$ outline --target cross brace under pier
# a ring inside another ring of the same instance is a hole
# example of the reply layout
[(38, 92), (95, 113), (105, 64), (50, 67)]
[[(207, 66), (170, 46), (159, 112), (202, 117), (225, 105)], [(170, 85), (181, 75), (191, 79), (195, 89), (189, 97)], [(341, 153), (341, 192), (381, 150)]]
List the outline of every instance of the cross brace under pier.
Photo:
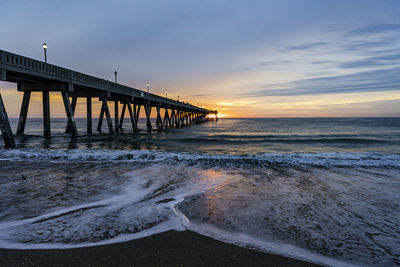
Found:
[(10, 125), (8, 118), (8, 116), (0, 93), (0, 127), (5, 145), (6, 148), (15, 148), (15, 142)]

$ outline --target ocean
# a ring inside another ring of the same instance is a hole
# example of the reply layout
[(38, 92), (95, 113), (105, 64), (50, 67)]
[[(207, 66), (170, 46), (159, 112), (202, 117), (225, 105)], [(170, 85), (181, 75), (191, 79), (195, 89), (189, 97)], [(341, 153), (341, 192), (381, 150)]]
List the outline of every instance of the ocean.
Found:
[[(104, 133), (85, 134), (85, 119), (77, 119), (80, 137), (72, 140), (65, 132), (66, 119), (52, 119), (52, 139), (43, 138), (41, 119), (28, 119), (25, 136), (17, 137), (18, 149), (12, 150), (0, 149), (0, 247), (22, 249), (83, 247), (127, 241), (171, 230), (190, 230), (223, 241), (245, 247), (331, 266), (362, 265), (397, 266), (400, 261), (400, 118), (290, 118), (284, 119), (222, 119), (188, 127), (158, 131), (145, 132), (144, 121), (140, 121), (142, 131), (133, 134), (126, 119), (123, 133), (109, 135), (104, 125)], [(11, 123), (15, 132), (17, 120), (12, 118)]]

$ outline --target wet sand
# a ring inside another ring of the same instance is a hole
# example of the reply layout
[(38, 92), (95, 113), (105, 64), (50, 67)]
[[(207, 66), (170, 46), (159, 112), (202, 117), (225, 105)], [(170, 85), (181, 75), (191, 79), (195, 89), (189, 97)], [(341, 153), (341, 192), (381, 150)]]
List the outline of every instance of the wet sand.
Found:
[(93, 247), (72, 249), (28, 250), (0, 249), (0, 266), (318, 266), (313, 264), (280, 256), (243, 248), (233, 245), (221, 242), (189, 231), (180, 232), (174, 231), (170, 231), (148, 237), (127, 242), (113, 244)]

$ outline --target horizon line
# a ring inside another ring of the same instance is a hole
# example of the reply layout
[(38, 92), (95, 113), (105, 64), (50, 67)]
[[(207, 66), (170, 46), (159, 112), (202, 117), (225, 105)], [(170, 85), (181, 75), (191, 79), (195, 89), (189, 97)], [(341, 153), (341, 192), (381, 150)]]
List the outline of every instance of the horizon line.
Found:
[[(219, 120), (226, 119), (297, 119), (295, 118), (302, 119), (325, 118), (400, 118), (400, 114), (396, 116), (319, 116), (311, 117), (313, 116), (307, 117), (308, 116), (302, 117), (219, 117)], [(63, 117), (53, 117), (50, 119), (63, 119), (67, 120), (67, 118)], [(29, 117), (26, 119), (44, 119), (41, 117)], [(86, 117), (75, 117), (75, 119), (86, 119)], [(19, 119), (19, 117), (9, 117), (9, 119)], [(142, 117), (138, 119), (147, 119), (144, 117)], [(150, 119), (156, 119), (156, 117), (152, 118)], [(97, 118), (92, 118), (95, 119), (99, 119)]]

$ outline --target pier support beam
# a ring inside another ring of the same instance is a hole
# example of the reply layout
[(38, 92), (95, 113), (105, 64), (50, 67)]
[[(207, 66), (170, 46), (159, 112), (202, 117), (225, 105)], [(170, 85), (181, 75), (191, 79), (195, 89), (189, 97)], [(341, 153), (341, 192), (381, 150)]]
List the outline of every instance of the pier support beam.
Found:
[(178, 126), (178, 112), (180, 111), (176, 110), (175, 109), (174, 117), (174, 121), (173, 125), (176, 129)]
[(136, 123), (136, 126), (139, 120), (139, 116), (141, 107), (141, 105), (137, 105), (137, 109), (136, 110), (136, 105), (135, 102), (133, 106), (134, 110), (134, 114)]
[(115, 119), (114, 117), (115, 125), (115, 132), (118, 132), (119, 130), (119, 116), (118, 105), (118, 101), (114, 101), (114, 113), (115, 117), (114, 115)]
[(183, 125), (183, 112), (181, 109), (179, 112), (179, 122), (178, 123), (181, 128)]
[(163, 122), (163, 124), (165, 128), (169, 128), (170, 126), (170, 121), (169, 117), (168, 108), (165, 108), (165, 112)]
[(122, 129), (123, 122), (126, 108), (127, 104), (128, 103), (124, 102), (123, 105), (121, 113), (121, 115), (119, 123), (119, 129)]
[(114, 133), (113, 128), (112, 121), (108, 105), (106, 100), (103, 101), (105, 115), (106, 115), (107, 122), (109, 130), (109, 133)]
[(112, 126), (112, 121), (108, 106), (107, 101), (108, 100), (104, 99), (102, 101), (102, 106), (99, 119), (97, 131), (101, 132), (103, 118), (105, 114), (106, 118), (109, 130), (109, 133), (114, 133), (113, 124)]
[(23, 135), (25, 127), (27, 116), (29, 104), (30, 101), (31, 91), (25, 91), (23, 97), (20, 113), (18, 124), (17, 133), (19, 135)]
[(103, 120), (105, 110), (104, 112), (104, 102), (103, 100), (102, 104), (99, 117), (97, 129), (98, 132), (101, 132)]
[(179, 126), (179, 117), (180, 111), (178, 110), (176, 110), (175, 119), (175, 128), (178, 128)]
[(146, 116), (146, 120), (147, 118), (146, 123), (147, 129), (150, 130), (152, 129), (151, 121), (150, 118), (152, 106), (151, 108), (150, 104), (146, 104), (144, 105)]
[(6, 148), (15, 148), (15, 142), (9, 122), (5, 107), (0, 93), (0, 127), (5, 145)]
[(91, 97), (87, 97), (86, 99), (87, 109), (87, 132), (88, 134), (92, 134), (92, 101)]
[(172, 129), (175, 125), (175, 112), (174, 108), (172, 108), (171, 115), (171, 122), (170, 127), (172, 127)]
[[(72, 109), (72, 111), (73, 117), (75, 112), (77, 101), (77, 97), (72, 97), (71, 107)], [(66, 133), (70, 133), (71, 129), (71, 126), (69, 121), (67, 121)]]
[(185, 112), (183, 111), (181, 111), (181, 125), (182, 127), (185, 126)]
[(166, 109), (167, 119), (168, 127), (171, 128), (172, 126), (171, 121), (171, 117), (169, 115), (168, 109)]
[[(61, 92), (68, 120), (68, 130), (72, 137), (77, 137), (78, 135), (76, 124), (74, 118), (74, 110), (72, 106), (69, 101), (69, 96), (67, 91), (63, 91)], [(76, 97), (74, 97), (73, 100), (75, 99), (75, 107), (76, 105)]]
[(156, 120), (156, 124), (158, 129), (162, 129), (163, 127), (163, 125), (160, 112), (160, 106), (158, 105), (156, 105), (157, 116)]
[[(127, 103), (128, 109), (130, 115), (131, 125), (132, 123), (133, 132), (137, 131), (137, 123), (135, 114), (132, 112), (132, 108), (130, 103)], [(134, 108), (135, 110), (135, 107)]]
[(50, 108), (49, 91), (44, 91), (42, 92), (43, 110), (43, 126), (44, 136), (46, 137), (50, 137), (51, 135), (50, 116)]

